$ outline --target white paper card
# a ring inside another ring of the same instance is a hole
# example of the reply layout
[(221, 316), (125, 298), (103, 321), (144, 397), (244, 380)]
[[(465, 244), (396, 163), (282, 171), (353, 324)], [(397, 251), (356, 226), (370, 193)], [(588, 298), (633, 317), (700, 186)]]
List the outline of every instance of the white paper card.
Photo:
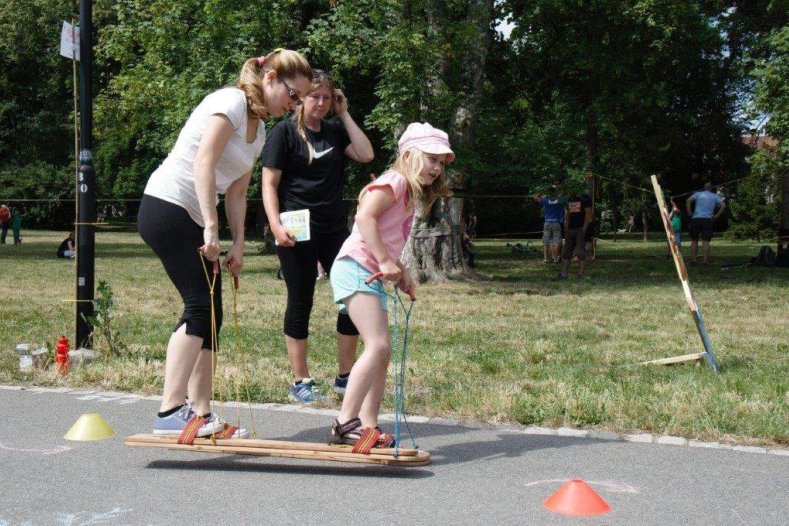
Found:
[(310, 240), (310, 213), (309, 209), (305, 209), (301, 210), (280, 213), (280, 219), (281, 223), (295, 238), (297, 242)]

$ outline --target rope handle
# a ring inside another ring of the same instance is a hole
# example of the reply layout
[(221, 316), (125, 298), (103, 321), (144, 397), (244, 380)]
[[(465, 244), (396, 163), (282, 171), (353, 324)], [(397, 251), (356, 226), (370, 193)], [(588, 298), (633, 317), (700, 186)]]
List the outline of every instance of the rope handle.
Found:
[[(365, 280), (365, 284), (369, 284), (368, 285), (377, 279), (383, 279), (383, 273), (379, 271), (373, 274)], [(405, 291), (408, 295), (411, 301), (416, 301), (416, 297), (413, 291), (413, 288)]]
[[(213, 274), (220, 274), (220, 268), (219, 261), (217, 260), (213, 262)], [(236, 290), (240, 289), (238, 288), (240, 283), (238, 275), (232, 275), (234, 288)], [(219, 256), (223, 256), (227, 254), (227, 252), (221, 252)]]

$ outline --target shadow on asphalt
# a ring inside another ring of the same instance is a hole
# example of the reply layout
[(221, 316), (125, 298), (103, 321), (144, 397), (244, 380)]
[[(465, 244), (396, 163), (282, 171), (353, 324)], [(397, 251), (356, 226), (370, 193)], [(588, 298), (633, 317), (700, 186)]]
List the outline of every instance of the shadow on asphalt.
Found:
[[(430, 466), (449, 465), (511, 457), (516, 458), (538, 450), (563, 448), (589, 444), (591, 439), (540, 435), (528, 435), (517, 433), (497, 433), (493, 436), (489, 430), (455, 426), (413, 425), (417, 447), (423, 439), (431, 437), (449, 437), (450, 443), (427, 449), (431, 454), (431, 465), (421, 468), (406, 468), (395, 466), (373, 466), (362, 464), (339, 465), (323, 461), (300, 460), (295, 463), (283, 463), (281, 459), (240, 455), (226, 456), (195, 460), (156, 460), (147, 465), (147, 469), (222, 471), (265, 473), (274, 472), (280, 473), (360, 477), (378, 477), (412, 479), (428, 478), (435, 475)], [(326, 437), (327, 428), (318, 426), (292, 435), (266, 438), (274, 440), (323, 443)], [(491, 438), (483, 440), (468, 440), (461, 437), (470, 433), (478, 435), (483, 433)], [(404, 447), (411, 447), (410, 437), (404, 433), (402, 443)], [(595, 444), (606, 440), (594, 440)]]
[(416, 467), (405, 468), (397, 466), (382, 466), (365, 464), (341, 465), (324, 461), (315, 461), (305, 460), (303, 464), (283, 464), (279, 458), (269, 463), (264, 460), (271, 460), (271, 457), (260, 457), (256, 458), (244, 455), (235, 455), (201, 460), (159, 460), (151, 462), (145, 467), (149, 469), (212, 471), (224, 471), (262, 473), (285, 473), (299, 475), (317, 475), (386, 478), (419, 479), (435, 476), (428, 466), (420, 468)]
[[(519, 433), (497, 433), (493, 439), (468, 441), (459, 438), (451, 444), (428, 449), (431, 455), (431, 465), (445, 465), (505, 457), (518, 457), (533, 451), (543, 449), (555, 449), (589, 444), (591, 439), (545, 435), (527, 435)], [(490, 429), (479, 429), (467, 427), (437, 425), (411, 424), (416, 444), (419, 448), (422, 440), (431, 437), (457, 436), (484, 432), (487, 436), (491, 435)], [(303, 431), (294, 435), (280, 437), (275, 439), (302, 442), (324, 442), (328, 428), (317, 428)], [(401, 441), (402, 447), (412, 447), (410, 436), (403, 430)], [(606, 440), (593, 440), (595, 444)]]

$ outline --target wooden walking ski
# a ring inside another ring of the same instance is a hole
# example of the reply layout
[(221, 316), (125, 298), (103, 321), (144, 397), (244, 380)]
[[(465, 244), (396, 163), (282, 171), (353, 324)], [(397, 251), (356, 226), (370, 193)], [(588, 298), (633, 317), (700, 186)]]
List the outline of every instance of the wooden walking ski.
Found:
[[(664, 226), (672, 256), (680, 279), (687, 304), (691, 312), (698, 332), (701, 338), (705, 352), (697, 354), (686, 355), (682, 357), (693, 361), (700, 356), (704, 358), (715, 373), (718, 373), (718, 366), (700, 311), (693, 294), (689, 281), (686, 267), (681, 253), (676, 245), (666, 209), (666, 203), (663, 193), (656, 176), (652, 174), (651, 179), (657, 200), (660, 214)], [(661, 363), (662, 361), (656, 360), (648, 363)], [(679, 359), (672, 362), (662, 362), (665, 363), (676, 363)]]
[(303, 459), (413, 467), (427, 465), (430, 461), (430, 453), (421, 450), (400, 448), (374, 448), (370, 454), (352, 453), (350, 445), (332, 445), (317, 443), (251, 439), (225, 439), (197, 438), (192, 445), (177, 444), (178, 436), (162, 436), (150, 434), (138, 434), (125, 438), (125, 445), (132, 447), (146, 447), (193, 451), (221, 454), (230, 454)]

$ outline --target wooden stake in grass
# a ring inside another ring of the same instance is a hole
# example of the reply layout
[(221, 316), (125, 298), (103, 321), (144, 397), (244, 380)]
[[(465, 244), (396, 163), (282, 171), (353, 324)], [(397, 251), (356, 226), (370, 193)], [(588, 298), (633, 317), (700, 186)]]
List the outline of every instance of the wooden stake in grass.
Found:
[[(697, 360), (699, 356), (703, 357), (716, 374), (719, 371), (705, 327), (701, 313), (693, 295), (682, 255), (675, 242), (666, 210), (666, 203), (663, 193), (656, 176), (652, 174), (651, 179), (655, 193), (661, 218), (664, 226), (672, 256), (680, 279), (687, 304), (691, 311), (697, 329), (701, 338), (705, 353), (687, 355), (683, 358), (690, 360)], [(658, 360), (643, 363), (677, 363), (676, 359), (672, 361)]]

